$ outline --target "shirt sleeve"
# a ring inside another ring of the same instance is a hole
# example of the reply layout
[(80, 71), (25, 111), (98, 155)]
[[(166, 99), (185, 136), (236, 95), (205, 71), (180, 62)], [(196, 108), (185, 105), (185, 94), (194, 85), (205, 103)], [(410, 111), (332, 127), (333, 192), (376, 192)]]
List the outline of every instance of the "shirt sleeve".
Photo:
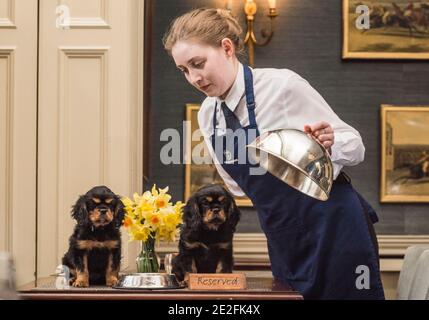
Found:
[(340, 119), (323, 98), (306, 80), (297, 75), (289, 78), (286, 84), (285, 93), (286, 118), (289, 127), (303, 131), (304, 125), (311, 125), (317, 122), (325, 121), (331, 125), (334, 131), (334, 143), (330, 150), (332, 151), (331, 158), (334, 169), (334, 178), (336, 178), (343, 166), (353, 166), (358, 164), (364, 160), (365, 148), (363, 144), (362, 139), (358, 131)]

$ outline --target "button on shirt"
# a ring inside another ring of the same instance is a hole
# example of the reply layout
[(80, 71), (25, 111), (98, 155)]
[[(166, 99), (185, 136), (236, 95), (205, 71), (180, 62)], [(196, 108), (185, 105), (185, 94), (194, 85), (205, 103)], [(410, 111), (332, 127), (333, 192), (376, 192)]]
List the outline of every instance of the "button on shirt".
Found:
[[(365, 149), (359, 132), (339, 118), (319, 93), (304, 79), (293, 71), (285, 69), (252, 69), (256, 107), (255, 112), (257, 125), (261, 134), (265, 132), (280, 129), (297, 129), (303, 131), (304, 125), (312, 125), (323, 120), (330, 124), (334, 131), (334, 144), (331, 148), (332, 152), (331, 158), (333, 165), (335, 180), (343, 166), (353, 166), (363, 161)], [(217, 135), (225, 134), (226, 126), (221, 107), (222, 102), (225, 102), (229, 109), (234, 112), (243, 127), (249, 125), (248, 113), (246, 105), (243, 64), (239, 64), (237, 75), (234, 83), (225, 100), (214, 97), (207, 97), (202, 104), (198, 116), (198, 123), (208, 149), (219, 173), (225, 182), (229, 190), (236, 196), (244, 196), (245, 194), (234, 180), (225, 171), (215, 157), (210, 138), (214, 131), (213, 120), (214, 109), (217, 104)]]

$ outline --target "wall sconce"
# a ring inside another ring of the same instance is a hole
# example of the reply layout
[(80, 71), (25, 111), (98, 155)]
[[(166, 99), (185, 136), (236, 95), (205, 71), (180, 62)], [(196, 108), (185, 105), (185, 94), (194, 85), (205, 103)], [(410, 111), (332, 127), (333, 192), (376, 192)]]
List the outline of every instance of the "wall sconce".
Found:
[[(254, 23), (255, 15), (257, 11), (257, 3), (253, 0), (245, 0), (244, 11), (246, 15), (247, 27), (247, 31), (245, 37), (244, 42), (248, 47), (249, 61), (249, 65), (252, 66), (254, 65), (254, 47), (258, 46), (262, 47), (267, 45), (271, 40), (274, 34), (274, 20), (277, 15), (276, 4), (276, 0), (268, 0), (269, 7), (269, 11), (268, 16), (270, 19), (270, 30), (262, 29), (261, 34), (264, 39), (261, 43), (258, 41), (254, 33)], [(226, 9), (231, 10), (232, 4), (232, 0), (227, 0)]]

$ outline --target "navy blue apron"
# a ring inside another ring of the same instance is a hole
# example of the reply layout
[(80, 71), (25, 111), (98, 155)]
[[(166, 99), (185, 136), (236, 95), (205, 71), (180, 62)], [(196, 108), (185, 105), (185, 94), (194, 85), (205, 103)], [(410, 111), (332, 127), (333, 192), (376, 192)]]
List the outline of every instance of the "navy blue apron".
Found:
[[(228, 130), (225, 135), (218, 136), (216, 129), (216, 119), (217, 105), (214, 110), (212, 143), (217, 157), (225, 171), (232, 177), (251, 200), (258, 214), (260, 225), (267, 238), (272, 272), (275, 279), (287, 283), (302, 294), (305, 299), (385, 299), (380, 277), (377, 253), (370, 231), (377, 219), (376, 215), (370, 206), (354, 189), (350, 183), (334, 182), (328, 201), (319, 201), (295, 190), (268, 172), (262, 175), (250, 175), (249, 170), (258, 166), (248, 158), (245, 145), (251, 142), (259, 133), (255, 115), (255, 105), (252, 73), (249, 67), (244, 66), (244, 73), (249, 125), (243, 129), (237, 120), (240, 129), (233, 134)], [(232, 154), (237, 157), (241, 151), (246, 153), (244, 164), (230, 158)], [(364, 213), (369, 213), (372, 221), (368, 221)]]

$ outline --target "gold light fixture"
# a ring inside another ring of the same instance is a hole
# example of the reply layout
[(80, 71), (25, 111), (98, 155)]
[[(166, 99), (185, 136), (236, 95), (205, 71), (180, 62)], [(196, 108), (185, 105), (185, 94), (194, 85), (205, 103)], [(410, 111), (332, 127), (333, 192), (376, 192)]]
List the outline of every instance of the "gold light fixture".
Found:
[[(270, 19), (270, 30), (262, 29), (261, 34), (264, 40), (260, 42), (256, 38), (254, 31), (254, 25), (255, 15), (257, 11), (257, 3), (253, 0), (245, 0), (244, 11), (246, 15), (247, 27), (247, 31), (245, 37), (244, 42), (248, 47), (249, 61), (249, 65), (252, 66), (254, 65), (254, 47), (258, 46), (262, 47), (267, 45), (271, 40), (274, 34), (274, 20), (277, 16), (276, 4), (276, 0), (268, 0), (269, 10), (268, 16)], [(226, 6), (227, 10), (231, 10), (232, 6), (232, 0), (228, 0)]]

